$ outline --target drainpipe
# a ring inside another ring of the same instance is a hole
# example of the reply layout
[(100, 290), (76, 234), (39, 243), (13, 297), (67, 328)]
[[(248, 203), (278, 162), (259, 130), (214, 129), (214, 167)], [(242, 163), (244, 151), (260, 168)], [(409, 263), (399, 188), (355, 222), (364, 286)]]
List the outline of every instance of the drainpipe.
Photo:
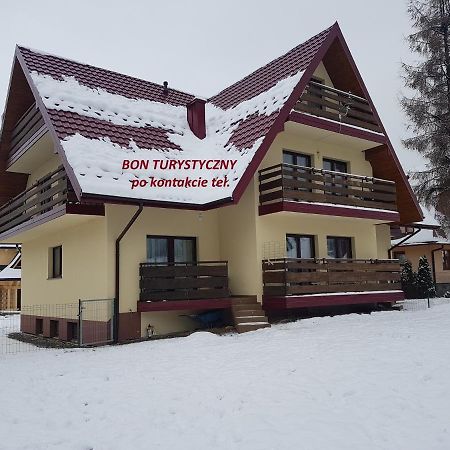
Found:
[(444, 249), (444, 245), (441, 245), (441, 247), (439, 247), (431, 251), (432, 265), (432, 267), (433, 281), (436, 286), (436, 267), (434, 254), (438, 251), (442, 251)]
[(118, 343), (119, 331), (119, 317), (120, 295), (120, 242), (137, 219), (141, 213), (143, 209), (143, 205), (141, 202), (138, 209), (127, 224), (120, 234), (116, 240), (115, 245), (115, 288), (114, 311), (114, 324), (113, 337), (114, 343)]
[(388, 253), (389, 259), (392, 259), (392, 250), (404, 243), (411, 238), (420, 232), (422, 230), (419, 228), (412, 233), (407, 236), (399, 242), (388, 249)]

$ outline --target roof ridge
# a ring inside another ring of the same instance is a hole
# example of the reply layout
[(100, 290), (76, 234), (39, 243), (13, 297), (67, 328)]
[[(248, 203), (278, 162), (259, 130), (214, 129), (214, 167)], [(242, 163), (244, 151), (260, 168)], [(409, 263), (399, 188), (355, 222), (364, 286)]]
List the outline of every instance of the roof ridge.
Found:
[[(156, 82), (141, 78), (114, 70), (109, 69), (102, 67), (97, 66), (87, 63), (70, 58), (65, 57), (36, 49), (16, 44), (16, 47), (21, 51), (25, 50), (39, 55), (56, 58), (60, 60), (66, 61), (80, 65), (114, 74), (126, 77), (130, 79), (152, 84), (156, 87), (164, 87), (162, 83), (160, 84)], [(170, 90), (178, 92), (178, 93), (195, 97), (199, 97), (196, 94), (188, 92), (187, 91), (175, 88), (169, 86)]]
[(301, 47), (308, 43), (308, 42), (316, 39), (320, 36), (324, 34), (328, 34), (334, 26), (339, 26), (337, 21), (332, 24), (332, 25), (307, 39), (294, 47), (286, 51), (286, 52), (254, 70), (246, 75), (218, 92), (214, 95), (208, 98), (208, 102), (214, 102), (214, 99), (218, 97), (226, 91), (231, 89), (240, 83), (248, 79), (252, 76), (257, 72), (262, 70), (283, 58), (286, 57), (289, 53), (293, 53)]

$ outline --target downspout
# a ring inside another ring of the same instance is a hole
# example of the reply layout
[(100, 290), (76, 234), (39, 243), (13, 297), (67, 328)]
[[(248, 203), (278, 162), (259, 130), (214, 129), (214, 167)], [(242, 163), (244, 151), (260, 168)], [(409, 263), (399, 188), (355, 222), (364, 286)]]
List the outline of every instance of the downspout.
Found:
[(434, 254), (438, 251), (442, 251), (444, 249), (444, 245), (441, 245), (441, 247), (439, 247), (431, 251), (432, 263), (432, 267), (433, 281), (436, 286), (436, 267)]
[(120, 296), (120, 243), (122, 239), (137, 219), (141, 213), (143, 209), (143, 205), (141, 202), (138, 209), (134, 214), (130, 220), (122, 231), (116, 240), (115, 245), (115, 287), (114, 310), (114, 335), (113, 337), (114, 343), (118, 343), (119, 333), (119, 318)]
[(414, 236), (420, 232), (422, 230), (419, 228), (412, 233), (407, 236), (399, 242), (388, 249), (388, 253), (389, 259), (392, 259), (392, 250), (401, 245)]

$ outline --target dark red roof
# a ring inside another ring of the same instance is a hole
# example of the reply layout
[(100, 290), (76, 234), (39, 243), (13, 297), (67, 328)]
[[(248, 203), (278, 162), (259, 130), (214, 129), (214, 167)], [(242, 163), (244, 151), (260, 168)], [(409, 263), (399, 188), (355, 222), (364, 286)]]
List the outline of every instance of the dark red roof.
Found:
[(209, 99), (212, 103), (224, 109), (228, 109), (269, 89), (279, 81), (307, 68), (320, 47), (330, 32), (333, 27), (330, 27), (289, 51), (285, 54), (270, 62), (239, 81), (235, 83)]

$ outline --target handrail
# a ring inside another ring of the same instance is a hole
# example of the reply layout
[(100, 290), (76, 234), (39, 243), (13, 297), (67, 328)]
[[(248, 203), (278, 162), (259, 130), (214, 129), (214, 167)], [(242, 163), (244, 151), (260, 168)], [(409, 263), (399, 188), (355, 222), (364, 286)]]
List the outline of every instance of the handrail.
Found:
[(281, 167), (290, 167), (303, 170), (308, 171), (312, 173), (327, 174), (337, 176), (343, 176), (355, 178), (367, 181), (380, 182), (395, 185), (395, 181), (378, 178), (350, 173), (340, 172), (317, 168), (298, 165), (287, 163), (279, 163), (259, 170), (259, 173), (264, 173), (268, 172), (273, 169)]
[(369, 103), (365, 98), (361, 97), (358, 96), (349, 92), (343, 91), (330, 86), (326, 85), (322, 83), (315, 82), (311, 80), (308, 84), (312, 85), (315, 87), (332, 92), (346, 96), (350, 98), (352, 98), (368, 105)]

